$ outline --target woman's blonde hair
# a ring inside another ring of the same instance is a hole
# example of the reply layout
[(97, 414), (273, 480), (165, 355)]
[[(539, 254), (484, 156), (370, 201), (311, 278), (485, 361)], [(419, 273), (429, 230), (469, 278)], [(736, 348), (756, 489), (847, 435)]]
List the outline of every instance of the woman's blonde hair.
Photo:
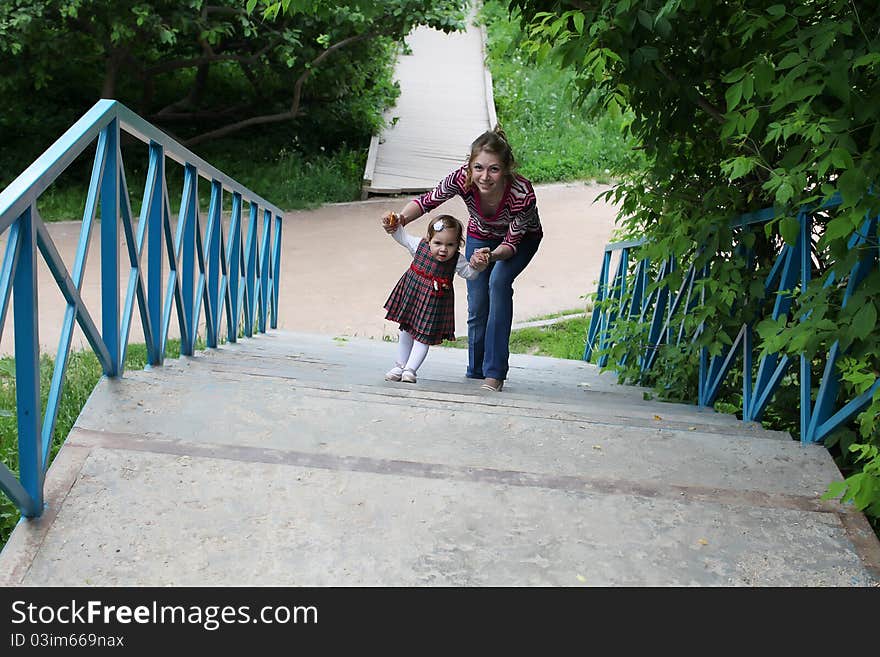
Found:
[(508, 178), (512, 175), (517, 163), (504, 131), (501, 129), (500, 125), (496, 125), (493, 130), (486, 131), (472, 142), (468, 162), (465, 187), (469, 189), (473, 183), (471, 167), (475, 158), (483, 151), (497, 155), (503, 167), (504, 176)]
[[(464, 245), (464, 229), (462, 223), (456, 218), (450, 215), (443, 214), (437, 217), (429, 223), (427, 233), (427, 240), (429, 243), (436, 233), (446, 229), (452, 229), (456, 231), (458, 236), (457, 241), (460, 247)], [(442, 225), (442, 227), (437, 227)]]

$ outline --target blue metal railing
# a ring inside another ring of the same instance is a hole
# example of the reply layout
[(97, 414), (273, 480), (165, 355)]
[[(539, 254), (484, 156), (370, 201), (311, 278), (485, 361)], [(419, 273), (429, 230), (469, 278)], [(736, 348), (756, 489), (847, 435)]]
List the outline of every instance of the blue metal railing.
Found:
[[(136, 301), (151, 366), (163, 363), (172, 313), (176, 314), (183, 355), (193, 355), (204, 307), (206, 346), (215, 348), (221, 338), (224, 315), (227, 340), (236, 342), (240, 328), (247, 337), (277, 326), (282, 211), (221, 172), (114, 100), (100, 100), (0, 194), (0, 233), (9, 230), (5, 254), (0, 269), (0, 336), (4, 326), (11, 293), (14, 300), (14, 341), (19, 463), (19, 478), (0, 462), (0, 487), (27, 517), (38, 517), (43, 511), (43, 487), (75, 323), (79, 325), (108, 377), (122, 375)], [(62, 260), (36, 205), (39, 198), (79, 155), (95, 143), (95, 153), (74, 263), (70, 272)], [(67, 303), (45, 413), (41, 413), (37, 278), (38, 252), (45, 262)], [(147, 144), (150, 156), (138, 222), (133, 220), (119, 139), (123, 132)], [(91, 233), (100, 214), (101, 324), (100, 331), (81, 295)], [(183, 165), (183, 185), (175, 231), (166, 179), (166, 165), (169, 159)], [(120, 227), (123, 232), (130, 269), (124, 300), (120, 305)], [(201, 229), (198, 178), (210, 180), (211, 192), (205, 231)], [(232, 195), (228, 239), (224, 239), (222, 216), (224, 189)], [(249, 209), (247, 232), (242, 240), (244, 203)]]
[[(631, 267), (631, 254), (644, 244), (643, 240), (607, 244), (605, 248), (583, 359), (589, 362), (596, 354), (598, 366), (607, 368), (615, 321), (622, 317), (644, 324), (649, 321), (646, 341), (639, 354), (639, 371), (645, 373), (653, 366), (660, 347), (665, 344), (679, 344), (686, 338), (695, 339), (708, 328), (703, 321), (691, 336), (685, 336), (685, 317), (700, 301), (695, 294), (695, 283), (708, 274), (704, 267), (699, 272), (692, 263), (675, 293), (661, 282), (676, 264), (671, 257), (656, 266), (655, 286), (649, 284), (650, 262), (644, 258)], [(704, 347), (700, 354), (697, 404), (708, 407), (713, 405), (727, 376), (741, 355), (743, 368), (742, 415), (744, 421), (759, 421), (792, 363), (793, 356), (773, 353), (762, 356), (755, 371), (752, 324), (743, 323), (731, 345), (714, 357)], [(841, 380), (837, 370), (837, 363), (842, 354), (839, 342), (834, 342), (826, 357), (824, 370), (814, 403), (811, 395), (812, 377), (809, 359), (805, 354), (800, 354), (800, 433), (803, 444), (819, 442), (867, 406), (880, 385), (880, 377), (863, 393), (839, 406), (838, 401)], [(817, 208), (802, 208), (797, 215), (799, 230), (795, 243), (782, 246), (764, 282), (764, 300), (775, 294), (771, 319), (790, 317), (793, 289), (805, 290), (811, 279), (813, 248), (811, 237), (814, 213), (840, 206), (839, 194)], [(862, 226), (851, 235), (848, 246), (861, 254), (849, 274), (842, 302), (844, 308), (854, 292), (878, 261), (877, 236), (878, 216), (866, 217)], [(763, 224), (775, 218), (774, 209), (768, 208), (741, 216), (730, 224), (737, 229)], [(614, 252), (620, 253), (613, 281), (608, 282)], [(822, 284), (827, 287), (836, 283), (832, 270)], [(874, 248), (863, 248), (872, 239)]]

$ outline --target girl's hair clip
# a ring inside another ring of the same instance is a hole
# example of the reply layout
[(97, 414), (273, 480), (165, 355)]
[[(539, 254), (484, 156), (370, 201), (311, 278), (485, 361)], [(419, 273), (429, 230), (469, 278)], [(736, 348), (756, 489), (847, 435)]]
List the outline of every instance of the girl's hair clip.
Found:
[(441, 219), (442, 220), (438, 220), (433, 224), (433, 228), (435, 232), (439, 232), (445, 229), (445, 222)]

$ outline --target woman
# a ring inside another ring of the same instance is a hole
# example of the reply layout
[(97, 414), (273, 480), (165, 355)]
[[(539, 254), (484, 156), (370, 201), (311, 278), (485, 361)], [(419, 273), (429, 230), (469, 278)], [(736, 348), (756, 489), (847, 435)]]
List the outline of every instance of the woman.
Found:
[(472, 144), (468, 162), (452, 172), (431, 191), (409, 202), (395, 218), (405, 225), (457, 195), (465, 201), (469, 214), (465, 255), (473, 266), (486, 262), (488, 266), (477, 278), (467, 281), (468, 297), (468, 330), (469, 362), (466, 374), (469, 378), (484, 379), (481, 388), (500, 392), (509, 370), (509, 340), (513, 316), (513, 281), (535, 255), (543, 235), (532, 183), (514, 172), (516, 163), (512, 150), (502, 130), (496, 126), (494, 130), (483, 133)]

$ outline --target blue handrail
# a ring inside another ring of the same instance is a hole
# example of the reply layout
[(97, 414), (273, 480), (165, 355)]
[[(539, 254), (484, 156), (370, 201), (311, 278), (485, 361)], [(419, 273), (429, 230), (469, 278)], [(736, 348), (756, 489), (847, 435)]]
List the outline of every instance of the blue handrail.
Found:
[[(184, 356), (194, 352), (204, 306), (207, 347), (216, 347), (221, 338), (224, 315), (227, 341), (236, 342), (240, 326), (245, 336), (277, 327), (282, 211), (200, 158), (117, 101), (101, 99), (0, 194), (0, 232), (9, 231), (5, 254), (0, 267), (0, 336), (5, 323), (11, 293), (13, 297), (19, 478), (0, 462), (0, 488), (12, 499), (24, 517), (39, 517), (43, 511), (43, 485), (76, 321), (109, 378), (122, 375), (136, 300), (151, 366), (163, 364), (172, 313), (176, 315)], [(73, 268), (68, 271), (36, 206), (41, 194), (93, 143), (96, 148)], [(67, 303), (45, 415), (41, 414), (40, 396), (37, 276), (38, 252), (44, 260)], [(123, 132), (149, 145), (149, 161), (139, 219), (133, 219), (119, 139)], [(101, 330), (80, 295), (91, 233), (100, 214)], [(166, 180), (166, 165), (169, 158), (184, 167), (184, 180), (175, 233)], [(202, 231), (198, 192), (198, 178), (210, 180), (211, 190), (206, 229)], [(130, 270), (124, 300), (120, 305), (120, 227), (123, 231)], [(232, 208), (227, 240), (221, 222), (224, 190), (232, 194)], [(247, 234), (243, 242), (241, 233), (244, 202), (250, 207)]]
[[(621, 315), (647, 325), (647, 338), (639, 358), (640, 371), (644, 373), (651, 368), (661, 345), (681, 342), (684, 338), (684, 317), (698, 302), (694, 295), (696, 282), (708, 273), (690, 266), (677, 293), (660, 283), (676, 264), (671, 258), (659, 264), (653, 289), (646, 296), (649, 261), (641, 258), (633, 269), (630, 254), (645, 244), (644, 239), (608, 244), (605, 248), (583, 359), (589, 361), (598, 354), (597, 365), (608, 367), (608, 351), (613, 343), (613, 325)], [(753, 326), (744, 322), (731, 345), (720, 354), (710, 357), (707, 349), (701, 349), (697, 404), (709, 407), (713, 405), (728, 374), (741, 354), (743, 361), (743, 392), (742, 415), (744, 421), (759, 420), (782, 381), (793, 359), (790, 355), (774, 353), (762, 356), (753, 379)], [(836, 366), (841, 354), (840, 344), (836, 341), (827, 354), (825, 368), (815, 401), (811, 397), (811, 372), (808, 356), (800, 354), (800, 431), (802, 443), (818, 443), (869, 404), (880, 383), (880, 376), (867, 391), (837, 408), (840, 379)], [(797, 288), (805, 290), (811, 278), (812, 262), (811, 226), (813, 213), (839, 206), (842, 198), (837, 194), (818, 207), (803, 207), (797, 214), (799, 232), (794, 244), (782, 246), (764, 284), (765, 295), (776, 294), (772, 314), (773, 320), (790, 316), (793, 298), (790, 291)], [(868, 217), (848, 242), (850, 250), (859, 248), (861, 254), (849, 275), (843, 299), (844, 306), (878, 260), (877, 248), (860, 248), (877, 232), (878, 216)], [(772, 207), (741, 215), (729, 224), (734, 229), (766, 223), (778, 216)], [(609, 283), (612, 254), (620, 252), (613, 285)], [(708, 328), (703, 321), (690, 338), (694, 339)], [(834, 284), (834, 273), (830, 271), (824, 282), (825, 287)], [(676, 317), (683, 321), (676, 335), (672, 332)], [(634, 293), (626, 294), (631, 286)]]

